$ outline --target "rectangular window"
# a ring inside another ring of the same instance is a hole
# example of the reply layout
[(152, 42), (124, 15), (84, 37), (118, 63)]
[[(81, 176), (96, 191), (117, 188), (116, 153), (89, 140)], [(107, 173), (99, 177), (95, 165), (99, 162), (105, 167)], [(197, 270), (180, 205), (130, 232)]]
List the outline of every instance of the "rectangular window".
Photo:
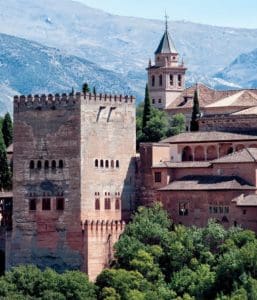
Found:
[(218, 207), (216, 206), (213, 207), (213, 212), (214, 214), (218, 213)]
[(222, 215), (223, 211), (223, 206), (220, 206), (219, 209), (219, 213), (221, 213)]
[(100, 210), (100, 200), (101, 199), (97, 198), (95, 200), (95, 210)]
[(56, 210), (64, 210), (64, 198), (56, 198)]
[(179, 215), (182, 216), (187, 216), (188, 214), (188, 203), (179, 203)]
[(161, 173), (162, 172), (155, 172), (154, 175), (155, 181), (156, 183), (160, 183), (161, 181), (161, 176), (162, 178)]
[(51, 199), (49, 198), (43, 198), (42, 201), (42, 210), (51, 210)]
[(36, 199), (34, 198), (32, 199), (30, 199), (29, 202), (29, 210), (32, 211), (36, 211)]
[(181, 87), (182, 85), (182, 78), (180, 74), (178, 76), (178, 86)]
[(172, 87), (174, 83), (173, 76), (174, 75), (170, 74), (170, 84)]
[(212, 206), (209, 206), (209, 213), (212, 214), (213, 210)]
[(227, 214), (229, 213), (229, 207), (225, 206), (224, 209), (224, 213)]

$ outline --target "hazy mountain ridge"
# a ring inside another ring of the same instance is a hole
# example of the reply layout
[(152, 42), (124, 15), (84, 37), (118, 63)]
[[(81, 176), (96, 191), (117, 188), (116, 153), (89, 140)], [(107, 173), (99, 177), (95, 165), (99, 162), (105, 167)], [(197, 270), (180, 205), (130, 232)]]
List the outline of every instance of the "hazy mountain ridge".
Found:
[[(95, 63), (95, 68), (102, 69), (108, 69), (114, 72), (107, 78), (114, 78), (115, 86), (123, 91), (128, 89), (142, 98), (146, 77), (145, 67), (147, 67), (149, 58), (153, 58), (153, 54), (159, 42), (164, 30), (164, 22), (156, 20), (151, 20), (129, 17), (115, 16), (70, 0), (55, 1), (51, 0), (0, 0), (0, 32), (38, 42), (49, 47), (54, 47), (64, 51), (66, 56), (77, 56), (74, 68), (77, 69), (78, 60), (83, 59)], [(180, 21), (181, 22), (170, 22), (169, 29), (178, 50), (183, 57), (185, 64), (188, 68), (187, 79), (188, 85), (197, 81), (201, 81), (213, 87), (233, 87), (246, 86), (247, 82), (243, 79), (238, 82), (217, 76), (220, 72), (242, 53), (251, 51), (257, 47), (257, 29), (244, 29), (226, 28)], [(49, 77), (49, 83), (46, 90), (61, 89), (66, 85), (70, 87), (76, 83), (82, 76), (77, 80), (73, 77), (77, 73), (73, 71), (72, 80), (68, 83), (69, 77), (54, 84), (55, 76)], [(84, 76), (90, 79), (90, 82), (99, 82), (104, 89), (106, 87), (97, 71), (93, 72), (91, 67), (91, 71)], [(38, 81), (33, 80), (35, 84), (33, 91), (45, 90), (39, 84), (39, 74)], [(25, 94), (29, 89), (25, 83), (20, 92)], [(69, 67), (73, 69), (71, 62)], [(16, 89), (13, 85), (9, 87)]]

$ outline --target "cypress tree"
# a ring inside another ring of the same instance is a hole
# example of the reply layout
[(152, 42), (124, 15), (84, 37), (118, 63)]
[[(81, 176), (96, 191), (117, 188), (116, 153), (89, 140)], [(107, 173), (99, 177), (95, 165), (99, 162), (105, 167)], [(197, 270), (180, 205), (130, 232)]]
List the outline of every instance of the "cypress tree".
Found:
[(88, 83), (84, 83), (82, 87), (82, 90), (84, 94), (86, 93), (90, 93), (90, 89)]
[(12, 184), (11, 173), (8, 162), (7, 158), (6, 149), (3, 138), (2, 133), (0, 136), (0, 190), (7, 189), (7, 190), (11, 189)]
[(96, 89), (94, 85), (93, 90), (93, 94), (96, 95)]
[(12, 145), (13, 135), (13, 127), (11, 118), (9, 113), (6, 113), (6, 114), (3, 121), (2, 128), (2, 132), (5, 145), (7, 148), (11, 143)]
[(198, 97), (198, 93), (197, 88), (194, 93), (193, 103), (193, 107), (191, 120), (190, 129), (192, 131), (198, 131), (199, 129), (198, 119), (201, 115), (200, 110), (199, 100)]
[(151, 109), (150, 99), (148, 87), (148, 84), (146, 84), (145, 91), (144, 106), (142, 122), (142, 129), (144, 130), (145, 126), (146, 128), (147, 123), (150, 119)]

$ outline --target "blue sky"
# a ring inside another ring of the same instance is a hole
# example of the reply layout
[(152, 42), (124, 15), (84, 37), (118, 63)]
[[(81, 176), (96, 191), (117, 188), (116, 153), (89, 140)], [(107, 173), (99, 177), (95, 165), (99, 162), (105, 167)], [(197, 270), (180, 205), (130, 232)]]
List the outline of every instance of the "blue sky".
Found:
[(214, 25), (251, 28), (257, 28), (257, 0), (154, 0), (77, 0), (89, 6), (101, 9), (114, 14), (140, 17), (158, 19), (163, 19), (165, 8), (170, 18), (174, 20), (186, 20), (201, 23)]

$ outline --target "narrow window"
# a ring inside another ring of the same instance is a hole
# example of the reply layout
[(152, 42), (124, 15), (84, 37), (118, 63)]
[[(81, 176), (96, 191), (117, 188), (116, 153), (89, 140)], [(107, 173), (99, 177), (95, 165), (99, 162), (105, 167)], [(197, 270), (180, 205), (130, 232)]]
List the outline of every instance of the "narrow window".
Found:
[(95, 200), (95, 210), (100, 210), (100, 200), (101, 199), (97, 198)]
[(104, 166), (104, 161), (102, 160), (100, 160), (100, 167), (103, 168)]
[(116, 168), (119, 168), (119, 160), (116, 160)]
[(49, 198), (43, 198), (42, 201), (42, 210), (50, 210), (51, 208), (51, 199)]
[(56, 167), (56, 161), (54, 159), (52, 162), (52, 169), (55, 169)]
[(63, 160), (59, 160), (59, 167), (61, 170), (64, 166)]
[(37, 168), (40, 169), (42, 168), (42, 164), (41, 161), (38, 161), (37, 164)]
[(174, 83), (173, 74), (170, 74), (170, 84), (172, 87)]
[(31, 160), (30, 163), (30, 169), (34, 169), (35, 165), (33, 160)]
[(246, 209), (243, 209), (243, 214), (246, 215)]
[(56, 198), (56, 210), (64, 210), (64, 198), (62, 197), (60, 198)]
[(29, 200), (29, 210), (32, 211), (36, 211), (36, 200), (37, 199), (33, 198)]
[(218, 208), (219, 207), (215, 206), (213, 208), (213, 213), (216, 213), (214, 214), (218, 213)]
[(98, 159), (95, 159), (95, 167), (99, 168), (98, 167)]
[(209, 206), (209, 213), (212, 214), (212, 206)]
[(220, 206), (219, 209), (219, 213), (221, 213), (222, 215), (223, 211), (223, 206)]
[(224, 213), (227, 214), (229, 213), (229, 207), (227, 206), (225, 207), (224, 208)]
[(114, 168), (114, 160), (111, 160), (111, 168)]
[(47, 159), (44, 164), (44, 168), (47, 169), (49, 169), (49, 161)]
[(178, 86), (180, 86), (181, 88), (182, 84), (182, 77), (180, 73), (178, 76)]
[(158, 103), (162, 103), (162, 100), (160, 99), (159, 98)]
[(120, 209), (120, 199), (118, 198), (116, 198), (115, 205), (115, 209), (118, 210)]
[(152, 85), (154, 88), (155, 84), (155, 76), (153, 74), (152, 79)]
[(161, 179), (162, 175), (161, 177), (161, 172), (155, 172), (154, 175), (155, 181), (156, 183), (160, 183), (162, 180), (161, 181), (162, 177)]
[(162, 86), (162, 75), (160, 75), (159, 78), (159, 86)]
[(106, 210), (110, 210), (111, 208), (111, 203), (110, 198), (105, 198), (105, 208)]
[(155, 104), (155, 99), (152, 99), (152, 104)]
[(105, 167), (108, 168), (109, 168), (109, 161), (107, 159), (105, 162)]

